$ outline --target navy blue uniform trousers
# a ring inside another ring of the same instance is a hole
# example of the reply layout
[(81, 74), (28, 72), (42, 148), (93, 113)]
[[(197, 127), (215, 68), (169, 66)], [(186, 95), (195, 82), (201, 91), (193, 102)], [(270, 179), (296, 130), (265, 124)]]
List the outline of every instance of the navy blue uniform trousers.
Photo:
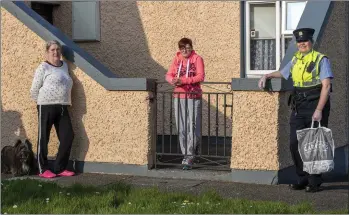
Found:
[[(296, 172), (299, 178), (298, 183), (304, 185), (316, 186), (322, 184), (321, 174), (309, 174), (303, 170), (303, 162), (300, 156), (298, 148), (298, 143), (296, 131), (299, 130), (311, 127), (313, 114), (317, 106), (319, 99), (316, 99), (312, 101), (308, 101), (307, 99), (302, 99), (304, 100), (299, 101), (297, 105), (297, 110), (293, 110), (290, 117), (290, 149), (293, 161), (296, 168)], [(321, 126), (328, 127), (328, 123), (330, 110), (330, 101), (329, 99), (323, 109), (322, 113)], [(318, 127), (318, 122), (314, 122), (314, 128)]]

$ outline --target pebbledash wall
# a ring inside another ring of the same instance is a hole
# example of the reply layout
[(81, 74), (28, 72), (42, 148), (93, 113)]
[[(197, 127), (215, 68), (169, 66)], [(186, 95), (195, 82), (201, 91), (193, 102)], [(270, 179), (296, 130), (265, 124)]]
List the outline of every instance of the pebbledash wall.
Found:
[[(165, 81), (165, 74), (177, 50), (177, 42), (183, 35), (193, 39), (194, 48), (204, 59), (206, 75), (206, 81), (225, 82), (230, 82), (232, 77), (240, 77), (240, 63), (240, 3), (232, 1), (212, 2), (201, 1), (197, 2), (191, 1), (185, 2), (165, 1), (161, 2), (151, 1), (100, 1), (101, 42), (78, 42), (79, 46), (90, 53), (112, 71), (123, 77), (142, 77), (153, 78), (159, 81)], [(53, 21), (55, 25), (71, 38), (72, 34), (72, 2), (62, 2), (53, 13)], [(207, 119), (208, 113), (207, 107), (211, 106), (212, 111), (216, 108), (216, 99), (211, 97), (210, 102), (204, 95), (203, 118)], [(226, 115), (227, 127), (227, 135), (231, 137), (232, 127), (229, 108)], [(158, 108), (158, 135), (162, 134), (161, 124), (162, 109), (160, 104)], [(224, 120), (224, 107), (219, 105), (219, 123), (222, 128)], [(202, 126), (203, 135), (207, 137), (208, 125), (205, 119)], [(210, 86), (223, 91), (229, 91), (225, 85)], [(169, 120), (165, 120), (165, 134), (169, 134)], [(204, 92), (213, 91), (208, 86), (203, 85)], [(166, 111), (164, 118), (169, 119), (169, 111)], [(228, 95), (227, 103), (231, 103), (232, 97)], [(223, 104), (223, 96), (221, 96), (218, 104)], [(211, 132), (215, 134), (215, 127), (211, 125)], [(223, 128), (219, 130), (219, 135), (223, 137)], [(169, 89), (167, 85), (157, 89)], [(162, 97), (158, 98), (158, 104), (162, 103)], [(165, 106), (169, 105), (167, 96)]]
[[(71, 158), (89, 163), (91, 167), (85, 166), (84, 171), (113, 172), (161, 176), (186, 177), (195, 177), (193, 173), (161, 173), (161, 171), (148, 170), (153, 161), (155, 131), (152, 120), (155, 118), (154, 105), (148, 98), (152, 96), (151, 78), (162, 81), (177, 49), (176, 44), (179, 38), (185, 36), (193, 38), (194, 48), (205, 59), (206, 81), (215, 82), (232, 82), (233, 93), (232, 144), (232, 172), (212, 176), (201, 174), (200, 178), (261, 183), (275, 183), (274, 177), (283, 178), (279, 171), (291, 165), (291, 159), (288, 147), (288, 123), (289, 111), (287, 106), (288, 86), (277, 79), (270, 84), (274, 88), (270, 94), (256, 89), (257, 79), (240, 79), (240, 4), (234, 1), (210, 2), (197, 2), (149, 1), (141, 2), (114, 1), (100, 1), (101, 25), (101, 42), (75, 44), (70, 41), (72, 28), (71, 2), (60, 2), (60, 6), (54, 11), (54, 24), (57, 28), (51, 28), (51, 34), (39, 33), (28, 23), (24, 24), (23, 17), (19, 17), (23, 9), (12, 3), (7, 3), (1, 11), (1, 43), (2, 129), (1, 136), (2, 146), (12, 144), (18, 136), (23, 139), (28, 136), (36, 149), (37, 133), (37, 114), (35, 103), (30, 100), (29, 90), (35, 69), (44, 58), (44, 39), (55, 38), (63, 32), (65, 41), (75, 47), (73, 56), (78, 59), (84, 51), (89, 54), (84, 63), (70, 59), (70, 71), (74, 80), (72, 113), (75, 135), (74, 146)], [(319, 50), (329, 55), (335, 73), (333, 102), (330, 123), (337, 148), (348, 144), (348, 38), (348, 2), (332, 2), (326, 20), (322, 27), (323, 33), (318, 39)], [(143, 89), (119, 88), (115, 77), (123, 77), (132, 83), (133, 78), (145, 78), (136, 83), (146, 83)], [(53, 128), (48, 152), (52, 157), (57, 150), (58, 141)], [(114, 74), (105, 73), (103, 81), (98, 81), (102, 72), (99, 68)], [(125, 164), (127, 168), (116, 168), (110, 163)], [(96, 165), (103, 162), (108, 168)], [(46, 32), (48, 28), (43, 28), (39, 31)], [(18, 10), (14, 17), (13, 9)], [(100, 84), (110, 82), (108, 86)]]
[[(240, 28), (240, 2), (229, 1), (215, 2), (155, 2), (125, 2), (101, 2), (100, 6), (101, 20), (101, 43), (79, 43), (79, 45), (92, 54), (104, 64), (126, 77), (149, 77), (162, 80), (176, 50), (176, 43), (183, 35), (194, 39), (194, 47), (199, 54), (203, 56), (205, 61), (206, 81), (214, 82), (229, 81), (233, 78), (239, 78), (241, 71)], [(246, 83), (243, 91), (239, 91), (233, 84), (233, 107), (232, 132), (233, 144), (231, 168), (235, 169), (278, 170), (289, 166), (291, 162), (288, 144), (288, 123), (289, 113), (287, 105), (288, 92), (276, 92), (271, 95), (249, 87), (250, 83)], [(331, 61), (336, 77), (334, 81), (333, 109), (331, 113), (330, 126), (333, 130), (336, 146), (340, 147), (348, 144), (348, 118), (346, 98), (348, 73), (346, 57), (347, 53), (347, 33), (342, 29), (348, 29), (347, 2), (332, 2), (325, 19), (320, 19), (323, 33), (317, 41), (318, 49), (328, 55)], [(57, 20), (57, 27), (71, 37), (71, 2), (61, 2), (54, 15), (54, 21)], [(256, 80), (251, 80), (253, 84), (257, 85)], [(316, 11), (316, 2), (312, 6)], [(335, 48), (337, 43), (341, 49)], [(215, 106), (214, 101), (209, 105)], [(131, 62), (140, 62), (135, 65)], [(205, 111), (202, 116), (207, 116)], [(121, 63), (113, 59), (119, 59)], [(226, 86), (218, 86), (222, 89)], [(207, 131), (204, 126), (203, 132)], [(111, 50), (122, 50), (121, 52)]]
[[(179, 2), (173, 1), (100, 1), (101, 42), (77, 43), (112, 71), (123, 77), (141, 77), (154, 78), (160, 81), (164, 80), (164, 76), (177, 50), (177, 41), (184, 36), (193, 38), (194, 48), (205, 60), (206, 80), (230, 82), (232, 77), (240, 77), (240, 3), (233, 1), (222, 1), (218, 2), (212, 1), (183, 1)], [(61, 1), (54, 13), (53, 21), (56, 26), (71, 38), (72, 34), (72, 2)]]
[[(132, 91), (128, 90), (112, 91), (106, 89), (90, 77), (80, 68), (70, 62), (69, 66), (71, 75), (74, 81), (72, 95), (73, 104), (70, 112), (72, 116), (73, 127), (75, 134), (71, 158), (82, 161), (121, 163), (143, 165), (150, 163), (149, 157), (151, 148), (151, 121), (152, 117), (148, 91)], [(35, 69), (44, 60), (44, 53), (45, 41), (10, 13), (2, 7), (1, 12), (1, 75), (2, 113), (1, 118), (2, 126), (1, 138), (2, 146), (14, 144), (18, 135), (21, 139), (30, 138), (36, 151), (38, 128), (36, 104), (30, 98), (30, 89)], [(54, 157), (57, 150), (58, 140), (53, 128), (49, 146), (49, 155)]]

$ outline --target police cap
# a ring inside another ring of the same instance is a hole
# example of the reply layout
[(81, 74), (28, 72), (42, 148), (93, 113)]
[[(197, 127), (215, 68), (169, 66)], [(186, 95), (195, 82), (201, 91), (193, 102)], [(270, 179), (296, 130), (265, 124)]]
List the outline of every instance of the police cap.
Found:
[(297, 29), (293, 31), (293, 33), (295, 37), (297, 42), (309, 41), (310, 40), (313, 38), (313, 33), (314, 35), (315, 30), (311, 28), (299, 28), (301, 29)]

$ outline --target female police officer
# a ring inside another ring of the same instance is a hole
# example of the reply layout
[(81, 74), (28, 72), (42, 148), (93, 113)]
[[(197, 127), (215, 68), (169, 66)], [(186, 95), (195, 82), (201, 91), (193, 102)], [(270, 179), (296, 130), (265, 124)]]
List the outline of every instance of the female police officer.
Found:
[(311, 126), (312, 120), (320, 122), (321, 120), (321, 125), (327, 127), (330, 109), (330, 102), (329, 95), (331, 87), (331, 80), (333, 76), (328, 58), (324, 55), (314, 50), (313, 49), (313, 35), (316, 30), (309, 28), (302, 28), (294, 31), (293, 33), (296, 39), (298, 51), (294, 55), (292, 59), (281, 71), (277, 71), (263, 76), (259, 81), (259, 88), (263, 89), (267, 79), (276, 78), (284, 78), (287, 80), (290, 76), (293, 82), (294, 90), (291, 96), (292, 112), (290, 119), (290, 149), (293, 161), (295, 165), (297, 174), (299, 178), (298, 183), (290, 185), (291, 189), (299, 190), (304, 189), (308, 192), (316, 192), (320, 190), (320, 186), (322, 182), (321, 175), (310, 175), (303, 171), (303, 164), (298, 149), (298, 142), (296, 134), (296, 130), (307, 128)]

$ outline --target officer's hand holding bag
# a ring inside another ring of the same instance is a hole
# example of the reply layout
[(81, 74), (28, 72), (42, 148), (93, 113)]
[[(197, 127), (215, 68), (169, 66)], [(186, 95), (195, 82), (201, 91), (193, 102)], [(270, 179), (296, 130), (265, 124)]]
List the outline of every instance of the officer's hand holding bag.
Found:
[(315, 110), (315, 111), (312, 117), (313, 121), (316, 121), (320, 122), (322, 118), (322, 111), (318, 110)]

